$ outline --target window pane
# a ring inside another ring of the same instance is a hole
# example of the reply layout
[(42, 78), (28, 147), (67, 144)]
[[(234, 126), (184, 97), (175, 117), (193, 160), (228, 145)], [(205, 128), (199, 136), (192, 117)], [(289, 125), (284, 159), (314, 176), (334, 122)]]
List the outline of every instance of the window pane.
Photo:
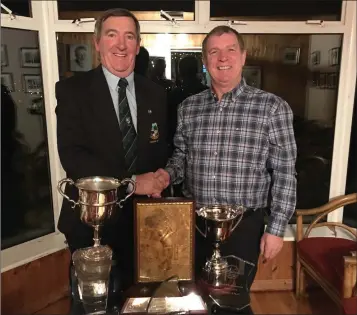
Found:
[[(5, 5), (7, 8), (11, 10), (14, 15), (30, 17), (32, 17), (31, 6), (31, 0), (4, 0), (0, 2)], [(1, 12), (2, 13), (7, 13), (2, 7)]]
[[(329, 200), (329, 192), (337, 99), (342, 35), (272, 34), (243, 34), (247, 52), (247, 58), (244, 75), (249, 84), (275, 94), (287, 101), (293, 110), (295, 134), (298, 148), (298, 157), (296, 166), (298, 174), (297, 208), (311, 208), (321, 205)], [(147, 75), (153, 79), (155, 59), (166, 59), (166, 69), (163, 78), (172, 80), (174, 85), (180, 85), (180, 76), (178, 70), (178, 64), (182, 57), (188, 54), (196, 56), (198, 66), (198, 75), (204, 84), (210, 85), (210, 78), (201, 61), (201, 44), (206, 34), (142, 34), (142, 45), (148, 50), (151, 60)], [(93, 68), (99, 64), (97, 56), (92, 45), (92, 34), (75, 33), (77, 34), (60, 33), (57, 38), (60, 51), (60, 68), (66, 69), (61, 72), (63, 78), (77, 73), (70, 70), (70, 57), (71, 45), (85, 44), (90, 47), (92, 59), (91, 63)]]
[(160, 15), (160, 10), (163, 10), (167, 12), (177, 20), (194, 20), (194, 13), (195, 5), (194, 0), (187, 0), (179, 1), (175, 0), (155, 1), (140, 0), (124, 1), (78, 1), (58, 0), (58, 11), (59, 19), (69, 19), (69, 20), (86, 17), (97, 17), (104, 11), (113, 8), (124, 8), (133, 12), (139, 20), (164, 20)]
[[(357, 92), (355, 89), (355, 94), (354, 109), (353, 113), (351, 134), (349, 154), (349, 159), (347, 176), (346, 187), (346, 194), (355, 193), (357, 192), (357, 175), (356, 177), (357, 171), (357, 136), (356, 138), (357, 132)], [(353, 227), (357, 229), (357, 204), (352, 204), (345, 207), (344, 210), (343, 223)]]
[(63, 79), (92, 69), (99, 65), (99, 59), (94, 47), (93, 42), (93, 33), (57, 33), (57, 48), (58, 52), (59, 72), (60, 79)]
[(38, 38), (38, 32), (5, 28), (1, 27), (1, 34), (2, 38), (1, 53), (2, 68), (1, 81), (1, 165), (2, 169), (1, 202), (2, 227), (1, 234), (1, 250), (50, 233), (55, 232), (52, 203), (45, 111), (43, 95), (42, 78)]
[(211, 20), (271, 20), (292, 21), (321, 20), (332, 21), (341, 20), (342, 0), (327, 0), (323, 1), (319, 0), (300, 1), (294, 0), (273, 0), (269, 1), (255, 0), (210, 0), (210, 14)]

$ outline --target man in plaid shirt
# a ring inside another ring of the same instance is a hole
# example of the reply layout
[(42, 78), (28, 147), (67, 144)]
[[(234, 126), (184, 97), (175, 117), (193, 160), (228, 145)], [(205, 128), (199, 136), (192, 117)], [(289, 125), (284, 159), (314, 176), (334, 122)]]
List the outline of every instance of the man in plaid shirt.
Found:
[[(296, 199), (296, 179), (295, 174), (296, 146), (293, 129), (293, 114), (288, 104), (278, 96), (247, 85), (242, 75), (242, 70), (246, 57), (243, 40), (240, 34), (228, 26), (219, 26), (212, 30), (203, 41), (203, 59), (212, 81), (212, 88), (190, 97), (182, 102), (178, 110), (178, 124), (174, 140), (175, 150), (165, 169), (160, 169), (155, 173), (160, 179), (173, 184), (184, 182), (183, 194), (187, 197), (195, 198), (198, 207), (214, 204), (233, 204), (242, 205), (247, 208), (244, 218), (231, 237), (222, 247), (222, 254), (232, 254), (257, 264), (260, 251), (265, 261), (274, 258), (282, 248), (284, 232), (295, 209)], [(264, 211), (268, 208), (270, 213), (266, 229), (264, 234)], [(253, 282), (255, 271), (249, 280), (249, 286)]]

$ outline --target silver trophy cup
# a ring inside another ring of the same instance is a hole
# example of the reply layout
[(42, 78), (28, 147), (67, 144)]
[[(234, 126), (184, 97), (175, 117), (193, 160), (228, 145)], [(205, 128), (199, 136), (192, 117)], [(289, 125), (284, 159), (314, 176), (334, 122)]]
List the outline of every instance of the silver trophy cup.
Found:
[[(62, 179), (58, 184), (57, 188), (60, 194), (72, 204), (72, 209), (79, 205), (80, 211), (80, 217), (81, 221), (93, 227), (94, 229), (94, 235), (93, 239), (95, 248), (100, 245), (99, 230), (106, 220), (110, 218), (116, 205), (122, 208), (124, 203), (130, 196), (134, 194), (136, 186), (134, 180), (126, 178), (120, 181), (117, 179), (109, 177), (100, 177), (96, 176), (94, 177), (88, 177), (79, 179), (75, 182), (69, 178)], [(63, 185), (67, 183), (76, 186), (79, 192), (79, 199), (77, 202), (71, 199), (64, 193)], [(133, 187), (132, 191), (124, 198), (118, 201), (118, 194), (117, 190), (120, 186), (131, 183)]]
[(213, 244), (213, 255), (206, 263), (203, 269), (203, 280), (209, 285), (218, 288), (229, 285), (229, 281), (228, 277), (229, 267), (227, 259), (221, 256), (220, 249), (220, 244), (229, 238), (242, 219), (245, 208), (243, 206), (219, 205), (213, 205), (200, 208), (197, 212), (198, 215), (205, 219), (205, 232), (204, 232), (196, 226), (198, 230), (207, 240)]

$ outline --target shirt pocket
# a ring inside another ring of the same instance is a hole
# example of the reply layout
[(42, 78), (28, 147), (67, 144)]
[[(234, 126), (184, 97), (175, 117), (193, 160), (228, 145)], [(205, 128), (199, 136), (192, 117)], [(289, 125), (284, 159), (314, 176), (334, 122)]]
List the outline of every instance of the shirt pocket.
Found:
[(234, 151), (237, 158), (238, 167), (255, 167), (260, 168), (265, 167), (268, 154), (268, 145), (269, 141), (268, 132), (268, 127), (264, 119), (260, 118), (253, 118), (249, 117), (247, 118), (241, 117), (243, 118), (236, 121), (235, 128), (232, 136), (233, 140), (231, 145), (235, 147), (231, 148), (233, 153)]
[(208, 124), (200, 117), (196, 117), (193, 119), (191, 119), (183, 124), (183, 135), (187, 143), (188, 148), (190, 157), (198, 157), (200, 151), (207, 146), (208, 141), (210, 141), (209, 135)]

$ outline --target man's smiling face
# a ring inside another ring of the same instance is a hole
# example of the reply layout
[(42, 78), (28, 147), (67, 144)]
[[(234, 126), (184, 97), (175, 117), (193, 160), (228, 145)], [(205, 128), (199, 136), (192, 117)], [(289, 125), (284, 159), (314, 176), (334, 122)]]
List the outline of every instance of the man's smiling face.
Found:
[(234, 33), (224, 33), (221, 35), (213, 35), (208, 38), (204, 59), (205, 65), (212, 79), (212, 82), (216, 87), (225, 88), (229, 87), (234, 88), (241, 80), (242, 69), (245, 63), (246, 55), (245, 51), (241, 50), (238, 40)]
[(119, 77), (126, 77), (133, 72), (135, 65), (135, 60), (140, 48), (140, 43), (139, 34), (137, 34), (135, 24), (132, 18), (124, 16), (118, 17), (110, 17), (103, 22), (101, 33), (99, 38), (95, 38), (95, 47), (101, 58), (102, 65), (112, 73)]

